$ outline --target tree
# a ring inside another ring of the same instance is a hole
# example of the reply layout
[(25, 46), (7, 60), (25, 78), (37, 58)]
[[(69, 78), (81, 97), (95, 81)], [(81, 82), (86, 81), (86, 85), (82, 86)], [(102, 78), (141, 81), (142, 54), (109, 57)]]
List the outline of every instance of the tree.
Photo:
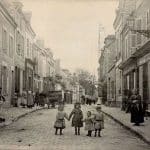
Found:
[(95, 90), (96, 88), (94, 84), (95, 76), (91, 75), (88, 71), (81, 69), (77, 69), (75, 73), (74, 77), (77, 82), (79, 82), (80, 85), (85, 89), (85, 93), (88, 95), (94, 95)]

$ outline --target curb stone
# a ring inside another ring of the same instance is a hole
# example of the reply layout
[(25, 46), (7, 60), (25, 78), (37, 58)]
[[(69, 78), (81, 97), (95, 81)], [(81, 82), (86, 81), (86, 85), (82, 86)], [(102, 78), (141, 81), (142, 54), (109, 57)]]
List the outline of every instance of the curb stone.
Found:
[(24, 117), (32, 113), (40, 110), (44, 109), (46, 108), (37, 108), (39, 109), (35, 109), (33, 110), (20, 115), (12, 119), (7, 122), (6, 122), (0, 126), (0, 129), (5, 127), (8, 126), (14, 122), (15, 122)]
[(119, 124), (131, 132), (139, 138), (149, 145), (150, 145), (150, 140), (148, 139), (143, 135), (139, 133), (139, 132), (132, 128), (127, 125), (114, 117), (110, 114), (102, 110), (103, 113), (107, 116), (113, 120), (117, 123)]

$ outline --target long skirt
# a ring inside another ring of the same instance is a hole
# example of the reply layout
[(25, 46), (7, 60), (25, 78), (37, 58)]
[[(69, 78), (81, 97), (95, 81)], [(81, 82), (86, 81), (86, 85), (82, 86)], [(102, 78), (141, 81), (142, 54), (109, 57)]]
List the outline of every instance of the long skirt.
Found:
[(83, 127), (83, 123), (81, 119), (79, 118), (80, 119), (76, 118), (73, 118), (72, 121), (72, 127)]

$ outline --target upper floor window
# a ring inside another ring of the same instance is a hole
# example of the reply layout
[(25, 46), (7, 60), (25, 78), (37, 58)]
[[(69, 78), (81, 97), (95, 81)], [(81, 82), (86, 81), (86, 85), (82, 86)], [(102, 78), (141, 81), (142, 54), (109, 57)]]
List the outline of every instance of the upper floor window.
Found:
[(7, 31), (4, 29), (3, 28), (2, 35), (2, 48), (5, 54), (6, 52), (7, 54)]
[(146, 15), (146, 24), (148, 30), (150, 26), (150, 10), (147, 10)]
[(20, 34), (18, 30), (17, 35), (17, 42), (16, 40), (17, 44), (17, 54), (20, 55), (21, 53), (21, 49), (20, 38)]
[[(137, 30), (141, 30), (142, 24), (142, 20), (141, 19), (137, 19), (136, 22), (136, 28)], [(142, 37), (141, 33), (137, 33), (137, 45), (141, 45), (142, 41)]]
[(136, 47), (136, 37), (137, 39), (136, 34), (133, 34), (132, 32), (131, 37), (131, 53), (132, 55), (135, 51)]
[(127, 59), (128, 55), (128, 38), (126, 36), (125, 41), (125, 59)]
[(30, 57), (32, 60), (32, 43), (30, 43)]
[(12, 36), (9, 36), (9, 56), (12, 57), (13, 56), (14, 46), (14, 41)]
[(27, 39), (27, 57), (29, 57), (29, 39)]
[(22, 35), (20, 40), (21, 44), (20, 42), (21, 46), (21, 55), (23, 58), (24, 54), (24, 37)]

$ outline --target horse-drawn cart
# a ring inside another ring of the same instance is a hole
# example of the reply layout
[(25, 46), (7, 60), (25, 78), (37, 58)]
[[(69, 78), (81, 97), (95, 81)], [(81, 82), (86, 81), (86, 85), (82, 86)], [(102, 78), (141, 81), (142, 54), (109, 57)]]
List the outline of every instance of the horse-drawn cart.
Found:
[(63, 102), (63, 100), (64, 96), (63, 91), (59, 90), (61, 91), (49, 91), (47, 94), (47, 104), (49, 109), (51, 105), (51, 108), (55, 108), (55, 105), (61, 102)]

